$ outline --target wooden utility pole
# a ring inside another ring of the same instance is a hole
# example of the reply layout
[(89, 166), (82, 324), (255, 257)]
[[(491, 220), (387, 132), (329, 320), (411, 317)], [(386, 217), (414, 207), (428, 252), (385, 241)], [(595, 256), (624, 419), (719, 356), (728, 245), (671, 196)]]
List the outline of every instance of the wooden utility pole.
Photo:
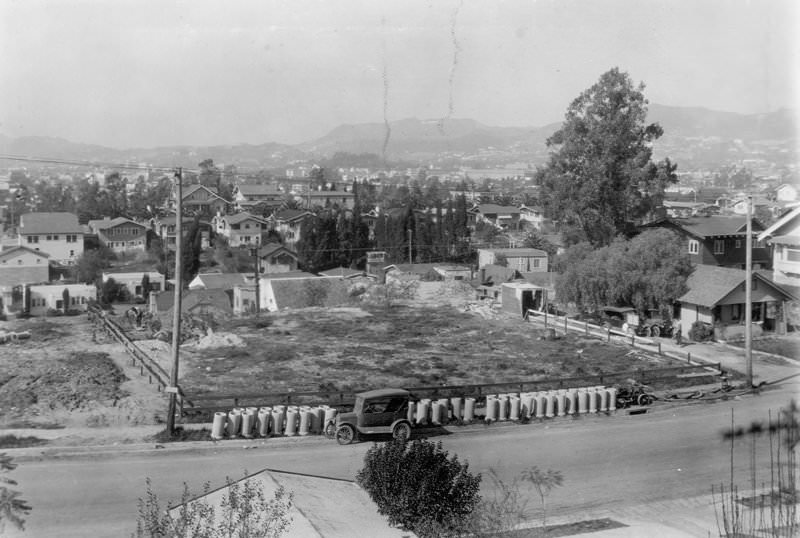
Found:
[(259, 263), (258, 246), (250, 249), (250, 253), (254, 258), (254, 268), (255, 290), (255, 301), (256, 317), (258, 317), (260, 313), (260, 272)]
[(412, 231), (410, 228), (408, 231), (408, 246), (409, 264), (413, 264), (412, 240)]
[(747, 220), (746, 225), (746, 260), (745, 269), (746, 273), (745, 292), (745, 348), (747, 371), (746, 375), (747, 379), (747, 383), (749, 387), (753, 386), (752, 340), (752, 234), (752, 198), (749, 194), (746, 199), (747, 206), (746, 215)]
[(178, 388), (179, 355), (181, 332), (182, 272), (182, 169), (178, 168), (175, 175), (176, 183), (176, 233), (174, 302), (173, 307), (172, 362), (170, 374), (170, 385), (167, 389), (169, 400), (167, 416), (167, 430), (170, 436), (175, 433), (175, 424), (176, 404)]

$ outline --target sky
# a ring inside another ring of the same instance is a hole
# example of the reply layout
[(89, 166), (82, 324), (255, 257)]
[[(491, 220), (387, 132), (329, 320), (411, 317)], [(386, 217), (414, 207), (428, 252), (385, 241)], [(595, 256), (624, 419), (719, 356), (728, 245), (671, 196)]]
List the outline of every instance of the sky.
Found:
[(570, 102), (615, 65), (646, 85), (645, 96), (654, 104), (703, 107), (741, 113), (764, 113), (783, 107), (798, 108), (800, 57), (800, 12), (797, 0), (261, 0), (246, 1), (166, 0), (0, 0), (0, 133), (9, 136), (53, 136), (119, 148), (278, 142), (293, 144), (316, 139), (342, 124), (418, 119), (469, 118), (496, 126), (539, 126), (561, 120)]

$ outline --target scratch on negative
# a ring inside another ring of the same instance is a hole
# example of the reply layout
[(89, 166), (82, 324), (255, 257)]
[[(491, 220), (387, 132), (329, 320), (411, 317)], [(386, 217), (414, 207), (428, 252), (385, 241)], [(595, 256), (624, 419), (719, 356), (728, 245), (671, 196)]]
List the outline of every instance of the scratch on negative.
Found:
[(444, 136), (444, 127), (445, 121), (450, 119), (454, 112), (453, 85), (458, 62), (459, 53), (461, 49), (458, 41), (456, 32), (458, 15), (460, 10), (463, 5), (463, 0), (460, 0), (454, 11), (451, 20), (451, 26), (450, 31), (453, 47), (453, 57), (449, 77), (449, 88), (448, 111), (447, 115), (438, 122), (440, 132)]

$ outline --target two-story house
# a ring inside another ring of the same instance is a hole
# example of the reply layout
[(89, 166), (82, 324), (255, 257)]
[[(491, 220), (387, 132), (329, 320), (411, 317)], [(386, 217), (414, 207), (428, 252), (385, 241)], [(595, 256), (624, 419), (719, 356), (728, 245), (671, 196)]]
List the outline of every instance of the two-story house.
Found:
[(267, 219), (270, 223), (271, 228), (280, 233), (286, 246), (293, 250), (300, 238), (303, 224), (305, 220), (314, 216), (311, 212), (302, 210), (290, 209), (284, 209), (274, 213)]
[(772, 225), (758, 235), (758, 240), (772, 246), (772, 256), (773, 278), (775, 283), (786, 287), (800, 297), (800, 207), (796, 207), (783, 215)]
[(548, 256), (546, 252), (542, 250), (533, 248), (498, 248), (496, 249), (478, 249), (478, 267), (482, 268), (496, 263), (502, 259), (506, 260), (506, 267), (513, 269), (521, 273), (540, 272), (544, 272), (548, 271)]
[(235, 247), (253, 245), (258, 245), (261, 241), (261, 234), (267, 231), (270, 226), (268, 220), (250, 214), (246, 212), (242, 212), (231, 215), (223, 215), (219, 214), (212, 219), (212, 226), (217, 234), (226, 237), (230, 246)]
[(107, 217), (100, 220), (89, 220), (88, 225), (91, 232), (96, 234), (100, 243), (116, 253), (121, 253), (146, 250), (147, 239), (147, 227), (144, 225), (123, 217), (119, 217), (112, 219)]
[(18, 245), (27, 247), (33, 250), (43, 252), (49, 255), (51, 261), (66, 265), (73, 264), (79, 256), (83, 255), (84, 241), (84, 228), (79, 224), (76, 214), (62, 212), (39, 212), (20, 215), (20, 224), (18, 234)]
[[(169, 215), (152, 221), (152, 226), (166, 248), (170, 250), (175, 250), (176, 246), (177, 223), (177, 219), (175, 215)], [(201, 245), (203, 249), (208, 248), (210, 241), (210, 233), (211, 227), (208, 222), (200, 221)], [(195, 220), (193, 217), (183, 217), (181, 223), (181, 234), (185, 237)]]
[[(740, 216), (702, 216), (685, 219), (663, 219), (647, 225), (647, 227), (662, 227), (676, 231), (685, 242), (691, 263), (744, 269), (746, 260), (747, 218)], [(771, 267), (770, 250), (758, 242), (758, 234), (765, 229), (754, 217), (752, 221), (752, 265), (754, 269), (766, 269)]]
[[(213, 215), (226, 212), (229, 202), (218, 195), (216, 188), (197, 184), (185, 186), (182, 190), (182, 209), (185, 214), (198, 214)], [(176, 211), (177, 187), (173, 185), (167, 205), (170, 210)]]
[(233, 205), (236, 211), (245, 211), (249, 210), (255, 206), (262, 204), (268, 207), (278, 207), (282, 204), (284, 195), (281, 191), (274, 187), (269, 185), (254, 185), (242, 184), (234, 187), (232, 198)]
[(542, 209), (538, 207), (529, 207), (523, 204), (519, 208), (520, 217), (519, 215), (520, 222), (521, 221), (529, 223), (537, 229), (541, 229), (544, 218)]
[(298, 256), (294, 251), (279, 243), (267, 243), (258, 249), (259, 264), (260, 272), (265, 274), (284, 273), (298, 270)]
[(7, 314), (21, 311), (23, 306), (23, 291), (26, 284), (45, 283), (49, 281), (49, 271), (48, 254), (22, 246), (13, 246), (0, 252), (0, 314)]

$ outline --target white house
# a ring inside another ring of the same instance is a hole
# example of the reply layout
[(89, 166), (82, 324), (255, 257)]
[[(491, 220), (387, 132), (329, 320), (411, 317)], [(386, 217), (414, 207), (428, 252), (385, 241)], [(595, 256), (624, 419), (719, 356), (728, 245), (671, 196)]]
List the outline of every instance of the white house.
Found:
[(234, 207), (237, 211), (241, 211), (249, 209), (258, 204), (264, 204), (270, 206), (278, 206), (282, 203), (284, 194), (275, 187), (268, 185), (254, 185), (242, 184), (234, 187), (232, 195)]
[(15, 246), (10, 248), (0, 251), (0, 287), (12, 287), (27, 284), (49, 282), (49, 273), (48, 254), (23, 246)]
[(777, 201), (782, 202), (792, 202), (797, 200), (798, 196), (798, 190), (796, 186), (791, 184), (782, 184), (775, 188), (775, 197)]
[(21, 215), (18, 237), (18, 245), (27, 247), (48, 254), (51, 260), (66, 265), (73, 264), (78, 257), (83, 254), (84, 232), (75, 214), (63, 212), (54, 212), (50, 213), (40, 212), (38, 213), (29, 213)]
[(36, 316), (45, 315), (49, 309), (63, 311), (65, 307), (64, 303), (64, 290), (68, 292), (69, 304), (65, 306), (69, 310), (86, 311), (91, 300), (97, 300), (97, 290), (94, 285), (82, 284), (48, 284), (46, 285), (34, 285), (29, 287), (30, 297), (30, 314)]
[(548, 271), (548, 256), (546, 252), (540, 249), (528, 248), (499, 248), (495, 249), (478, 249), (478, 267), (480, 268), (497, 263), (498, 258), (505, 258), (507, 268), (514, 269), (521, 273), (536, 272), (544, 272)]
[(274, 212), (268, 219), (273, 229), (279, 233), (284, 240), (285, 245), (289, 248), (293, 249), (300, 237), (302, 231), (302, 227), (305, 220), (315, 215), (309, 211), (290, 209)]
[(785, 214), (769, 227), (758, 235), (759, 242), (765, 242), (773, 247), (772, 254), (773, 279), (776, 284), (790, 286), (792, 290), (800, 290), (800, 207), (796, 207)]
[(542, 224), (544, 219), (542, 209), (535, 207), (529, 207), (522, 204), (519, 209), (519, 220), (532, 224), (536, 229), (541, 229)]

